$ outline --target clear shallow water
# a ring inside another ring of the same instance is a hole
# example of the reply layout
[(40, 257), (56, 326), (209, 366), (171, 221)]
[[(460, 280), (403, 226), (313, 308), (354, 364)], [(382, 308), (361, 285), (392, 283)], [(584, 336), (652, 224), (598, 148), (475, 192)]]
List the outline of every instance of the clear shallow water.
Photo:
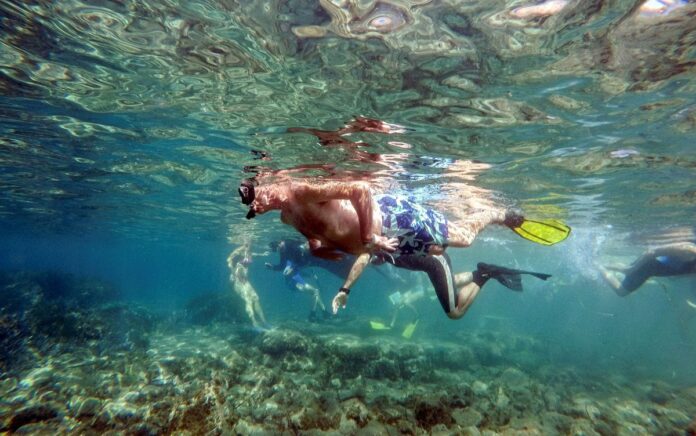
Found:
[[(571, 2), (549, 17), (520, 17), (523, 2), (360, 2), (351, 11), (328, 1), (264, 2), (76, 2), (3, 4), (0, 39), (0, 187), (1, 267), (14, 270), (56, 270), (101, 278), (117, 286), (126, 300), (152, 304), (163, 313), (178, 311), (192, 296), (229, 289), (225, 258), (242, 236), (254, 234), (260, 256), (269, 241), (292, 234), (274, 215), (247, 222), (235, 191), (240, 180), (255, 171), (295, 170), (298, 176), (367, 179), (393, 190), (407, 191), (454, 214), (459, 201), (474, 192), (540, 217), (562, 218), (575, 229), (567, 242), (550, 248), (525, 243), (499, 228), (487, 230), (470, 249), (454, 254), (456, 269), (468, 269), (481, 260), (552, 273), (550, 282), (525, 281), (526, 291), (521, 296), (490, 284), (464, 319), (455, 323), (445, 318), (436, 302), (425, 304), (415, 339), (426, 341), (464, 331), (530, 336), (548, 345), (548, 359), (562, 366), (574, 365), (602, 374), (626, 374), (663, 379), (685, 388), (695, 383), (696, 313), (685, 304), (685, 296), (696, 302), (694, 278), (660, 279), (622, 300), (599, 280), (593, 261), (629, 262), (670, 228), (693, 228), (696, 188), (694, 50), (696, 4), (680, 3), (662, 16), (631, 2)], [(306, 318), (307, 302), (286, 292), (281, 278), (266, 274), (259, 255), (249, 271), (271, 324)], [(362, 279), (348, 310), (359, 319), (391, 316), (387, 295), (405, 285), (385, 282), (373, 272)], [(407, 127), (406, 131), (387, 135), (361, 131), (324, 146), (315, 135), (287, 129), (337, 130), (360, 115)], [(322, 275), (323, 299), (328, 302), (340, 282)]]

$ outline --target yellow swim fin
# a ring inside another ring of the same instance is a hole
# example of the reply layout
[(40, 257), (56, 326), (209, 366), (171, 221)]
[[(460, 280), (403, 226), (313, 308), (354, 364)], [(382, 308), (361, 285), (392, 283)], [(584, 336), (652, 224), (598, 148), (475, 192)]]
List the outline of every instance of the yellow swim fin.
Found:
[(373, 330), (390, 330), (391, 328), (381, 322), (377, 321), (370, 321), (370, 325)]
[(510, 228), (516, 233), (523, 238), (542, 245), (553, 245), (566, 239), (571, 232), (571, 228), (559, 220), (532, 220), (524, 219), (519, 225)]
[(410, 339), (412, 336), (417, 326), (419, 321), (417, 319), (416, 321), (407, 325), (404, 329), (402, 333), (402, 337), (406, 339)]

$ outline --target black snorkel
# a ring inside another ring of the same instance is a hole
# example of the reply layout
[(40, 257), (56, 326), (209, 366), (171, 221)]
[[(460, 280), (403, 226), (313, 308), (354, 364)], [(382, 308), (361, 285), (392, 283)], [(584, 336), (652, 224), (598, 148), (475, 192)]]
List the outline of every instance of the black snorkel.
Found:
[(255, 217), (256, 213), (253, 209), (250, 205), (254, 201), (255, 197), (255, 186), (258, 185), (258, 182), (252, 178), (242, 181), (238, 189), (238, 192), (244, 205), (250, 206), (250, 208), (246, 216), (246, 219), (251, 219)]

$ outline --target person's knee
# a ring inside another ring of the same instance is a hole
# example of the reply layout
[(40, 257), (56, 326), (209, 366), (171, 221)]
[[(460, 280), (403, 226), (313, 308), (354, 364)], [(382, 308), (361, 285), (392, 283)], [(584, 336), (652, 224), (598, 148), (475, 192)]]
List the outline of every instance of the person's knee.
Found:
[(621, 297), (625, 297), (632, 293), (635, 289), (627, 289), (622, 286), (619, 287), (614, 289), (616, 294)]
[(448, 312), (446, 312), (447, 317), (453, 320), (456, 320), (462, 317), (463, 313), (455, 309)]

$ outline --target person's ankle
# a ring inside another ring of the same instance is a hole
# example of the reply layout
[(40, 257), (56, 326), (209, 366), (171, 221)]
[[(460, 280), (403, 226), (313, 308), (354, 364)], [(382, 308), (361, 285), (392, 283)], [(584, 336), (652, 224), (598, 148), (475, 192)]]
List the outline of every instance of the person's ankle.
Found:
[(524, 218), (522, 214), (517, 210), (513, 209), (509, 209), (504, 212), (504, 218), (502, 222), (506, 226), (512, 228), (518, 227), (524, 222)]

